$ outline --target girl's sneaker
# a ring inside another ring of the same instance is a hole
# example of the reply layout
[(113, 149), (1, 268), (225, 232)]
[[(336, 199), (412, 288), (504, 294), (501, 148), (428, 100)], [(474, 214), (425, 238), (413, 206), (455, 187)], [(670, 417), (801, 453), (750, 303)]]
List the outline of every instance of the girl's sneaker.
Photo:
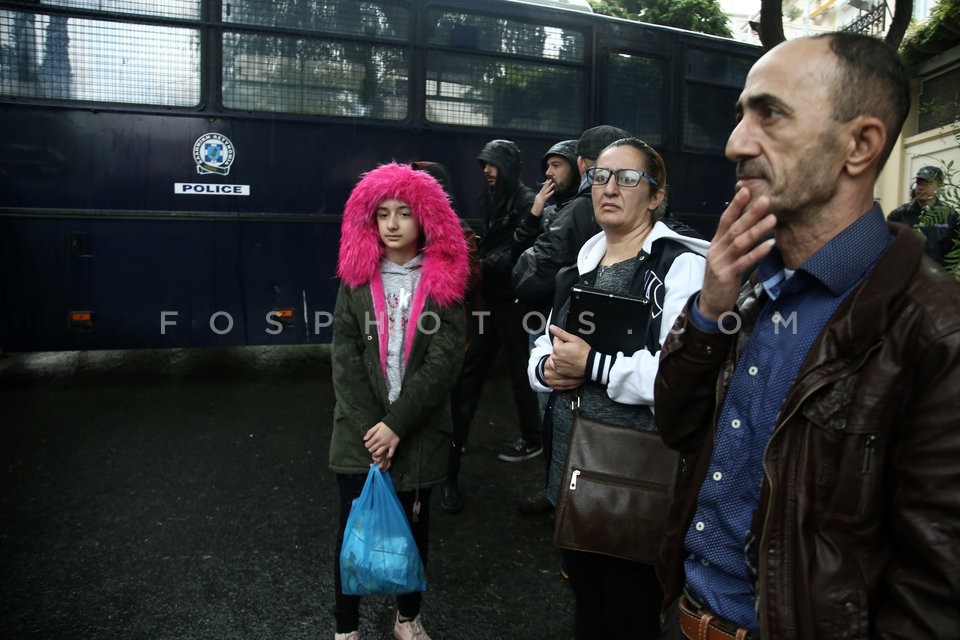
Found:
[(335, 640), (360, 640), (360, 636), (358, 631), (354, 631), (346, 633), (335, 633)]
[(430, 640), (424, 628), (419, 614), (411, 620), (401, 621), (398, 612), (393, 632), (396, 640)]

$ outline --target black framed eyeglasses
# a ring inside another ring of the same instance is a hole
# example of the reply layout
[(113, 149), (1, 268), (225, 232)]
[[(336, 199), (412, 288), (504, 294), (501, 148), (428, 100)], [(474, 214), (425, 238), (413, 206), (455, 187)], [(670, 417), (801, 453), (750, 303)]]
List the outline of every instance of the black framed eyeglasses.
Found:
[(594, 186), (606, 185), (613, 176), (617, 185), (624, 187), (637, 187), (644, 178), (651, 183), (654, 187), (658, 187), (658, 182), (651, 176), (645, 172), (632, 169), (625, 169), (613, 170), (596, 166), (587, 170), (587, 178), (589, 183)]

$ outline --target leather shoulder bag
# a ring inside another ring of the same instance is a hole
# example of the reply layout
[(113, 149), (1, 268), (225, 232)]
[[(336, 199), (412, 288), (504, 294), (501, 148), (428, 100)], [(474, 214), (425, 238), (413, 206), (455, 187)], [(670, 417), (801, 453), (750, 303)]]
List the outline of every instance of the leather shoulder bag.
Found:
[(654, 564), (663, 532), (667, 510), (673, 495), (679, 469), (679, 454), (665, 445), (657, 432), (621, 426), (587, 418), (579, 413), (579, 392), (574, 403), (574, 421), (569, 443), (566, 464), (556, 508), (555, 543), (562, 548), (604, 554), (646, 564)]

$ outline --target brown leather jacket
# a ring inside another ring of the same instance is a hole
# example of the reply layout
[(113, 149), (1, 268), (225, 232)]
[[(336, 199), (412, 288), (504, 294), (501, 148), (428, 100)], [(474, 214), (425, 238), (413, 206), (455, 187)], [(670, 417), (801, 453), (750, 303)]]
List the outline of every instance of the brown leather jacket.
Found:
[[(922, 241), (908, 229), (890, 225), (896, 237), (862, 285), (845, 300), (813, 346), (786, 399), (764, 455), (764, 485), (753, 527), (757, 537), (759, 614), (763, 639), (960, 638), (960, 285), (924, 254)], [(669, 603), (679, 595), (684, 583), (683, 542), (710, 459), (717, 416), (737, 360), (766, 296), (754, 277), (743, 288), (736, 308), (744, 324), (736, 336), (700, 332), (683, 312), (663, 347), (655, 400), (657, 427), (668, 445), (684, 453), (686, 464), (670, 514), (657, 568)]]

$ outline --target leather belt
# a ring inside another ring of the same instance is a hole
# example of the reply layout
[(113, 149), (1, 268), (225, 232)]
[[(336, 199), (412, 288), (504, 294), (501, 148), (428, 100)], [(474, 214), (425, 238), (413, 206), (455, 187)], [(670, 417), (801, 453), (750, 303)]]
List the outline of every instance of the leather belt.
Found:
[(723, 619), (704, 611), (693, 605), (687, 595), (681, 595), (679, 602), (679, 616), (680, 628), (684, 636), (690, 640), (753, 640), (750, 630), (743, 628), (739, 628)]

